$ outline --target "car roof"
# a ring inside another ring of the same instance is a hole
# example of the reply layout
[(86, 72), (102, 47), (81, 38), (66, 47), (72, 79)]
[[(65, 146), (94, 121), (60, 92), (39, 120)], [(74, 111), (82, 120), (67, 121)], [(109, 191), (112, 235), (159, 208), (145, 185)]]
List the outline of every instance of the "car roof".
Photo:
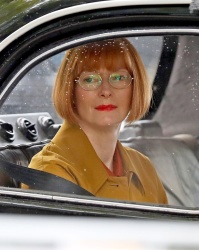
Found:
[[(45, 1), (38, 4), (38, 1), (32, 1), (32, 5), (24, 3), (20, 5), (22, 9), (22, 11), (16, 7), (14, 10), (10, 8), (10, 4), (5, 4), (1, 6), (2, 12), (8, 13), (0, 18), (0, 31), (1, 29), (0, 38), (0, 42), (6, 38), (11, 34), (12, 34), (11, 40), (31, 29), (41, 24), (49, 21), (66, 15), (105, 8), (115, 8), (123, 6), (140, 6), (144, 7), (149, 6), (155, 6), (157, 14), (158, 12), (157, 6), (176, 6), (176, 5), (189, 7), (191, 0), (160, 0), (162, 1), (154, 0), (96, 0), (83, 0), (85, 1), (77, 0), (72, 1), (68, 0), (59, 0), (55, 2), (54, 0)], [(172, 11), (175, 11), (171, 9), (166, 12)], [(17, 34), (14, 32), (18, 29)], [(0, 49), (2, 51), (2, 43)]]

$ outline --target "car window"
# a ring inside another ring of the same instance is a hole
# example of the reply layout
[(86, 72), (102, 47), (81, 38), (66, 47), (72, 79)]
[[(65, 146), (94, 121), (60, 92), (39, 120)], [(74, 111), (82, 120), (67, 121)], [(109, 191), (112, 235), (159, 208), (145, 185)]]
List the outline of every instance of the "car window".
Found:
[[(1, 108), (0, 113), (3, 114), (12, 114), (42, 112), (48, 112), (52, 117), (55, 121), (55, 123), (60, 123), (61, 121), (54, 109), (52, 101), (52, 90), (55, 80), (58, 69), (62, 59), (64, 55), (64, 51), (44, 61), (29, 71), (20, 81), (4, 103)], [(163, 37), (135, 37), (129, 38), (140, 54), (147, 70), (149, 79), (151, 84), (153, 83), (162, 49)]]
[[(128, 37), (128, 39), (135, 47), (139, 53), (144, 63), (148, 75), (149, 81), (153, 88), (153, 97), (150, 109), (146, 116), (140, 120), (130, 124), (123, 124), (119, 138), (123, 145), (138, 151), (147, 156), (151, 161), (165, 188), (170, 206), (199, 207), (199, 201), (198, 194), (199, 170), (198, 117), (199, 104), (198, 100), (199, 66), (198, 36), (146, 36)], [(54, 125), (62, 123), (62, 119), (56, 113), (52, 100), (52, 92), (58, 69), (65, 52), (65, 51), (53, 56), (42, 62), (30, 70), (20, 81), (16, 86), (3, 104), (0, 110), (0, 120), (5, 120), (7, 115), (11, 117), (9, 121), (13, 122), (17, 129), (20, 124), (16, 122), (21, 118), (29, 120), (33, 119), (38, 129), (38, 135), (36, 139), (24, 138), (17, 134), (14, 141), (8, 143), (12, 145), (36, 143), (52, 138), (59, 128), (55, 126), (53, 131), (45, 131), (44, 126), (41, 130), (37, 123), (42, 121), (37, 118), (45, 117), (52, 118)], [(28, 165), (28, 162), (20, 162), (21, 165)]]
[(59, 54), (54, 56), (36, 66), (27, 73), (20, 81), (7, 99), (3, 105), (1, 109), (1, 114), (14, 114), (27, 113), (44, 112), (48, 112), (52, 117), (56, 123), (60, 123), (62, 119), (58, 117), (54, 109), (52, 101), (52, 89), (55, 81), (56, 75), (64, 53)]

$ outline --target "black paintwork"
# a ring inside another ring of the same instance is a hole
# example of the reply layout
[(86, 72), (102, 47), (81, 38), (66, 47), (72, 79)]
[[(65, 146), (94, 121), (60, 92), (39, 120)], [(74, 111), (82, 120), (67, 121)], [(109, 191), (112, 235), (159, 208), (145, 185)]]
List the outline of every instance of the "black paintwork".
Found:
[[(58, 0), (56, 1), (52, 0), (48, 0), (50, 1), (41, 2), (35, 5), (29, 7), (24, 11), (15, 15), (15, 13), (13, 13), (13, 17), (3, 21), (0, 24), (0, 41), (16, 30), (29, 22), (42, 16), (57, 10), (82, 4), (97, 2), (103, 2), (107, 0), (83, 0), (85, 1), (77, 0)], [(147, 6), (140, 6), (132, 7), (134, 10), (134, 14), (138, 14), (141, 15), (146, 14), (159, 15), (164, 14), (168, 16), (169, 15), (182, 15), (187, 16), (185, 15), (190, 15), (190, 10), (188, 5), (178, 5), (177, 9), (175, 5), (167, 6), (157, 5), (153, 6), (149, 5)], [(20, 0), (20, 5), (23, 4)], [(11, 14), (10, 13), (9, 18)], [(121, 12), (122, 14), (122, 9)]]

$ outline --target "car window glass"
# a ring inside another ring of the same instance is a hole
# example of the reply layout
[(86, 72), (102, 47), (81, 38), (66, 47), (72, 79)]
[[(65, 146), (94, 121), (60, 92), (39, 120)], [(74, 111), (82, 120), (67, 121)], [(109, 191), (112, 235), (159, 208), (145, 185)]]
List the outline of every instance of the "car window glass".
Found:
[(59, 54), (54, 56), (36, 66), (27, 73), (17, 85), (3, 105), (1, 109), (1, 114), (12, 114), (42, 112), (49, 112), (57, 124), (62, 121), (57, 115), (54, 109), (52, 101), (52, 90), (58, 69), (59, 66), (64, 53)]
[[(49, 112), (55, 121), (56, 122), (60, 122), (60, 120), (57, 116), (54, 110), (52, 100), (52, 90), (55, 80), (58, 69), (64, 54), (64, 52), (47, 59), (29, 71), (22, 79), (17, 85), (5, 102), (1, 108), (0, 113), (3, 114), (7, 114), (39, 112)], [(145, 65), (147, 69), (148, 74), (151, 84), (153, 82), (159, 62), (159, 58), (161, 54), (162, 45), (163, 37), (135, 37), (129, 39), (134, 45), (140, 54)]]
[[(123, 145), (135, 149), (147, 156), (152, 162), (166, 190), (170, 205), (174, 206), (199, 207), (198, 191), (199, 173), (199, 167), (198, 121), (199, 103), (198, 99), (199, 91), (198, 87), (199, 81), (199, 63), (198, 36), (186, 36), (154, 36), (130, 37), (128, 38), (133, 44), (139, 53), (143, 61), (146, 68), (150, 83), (153, 87), (153, 99), (149, 112), (144, 118), (129, 125), (123, 125), (119, 137), (119, 139)], [(62, 120), (56, 113), (52, 101), (52, 90), (58, 69), (65, 52), (62, 52), (44, 61), (33, 68), (25, 75), (17, 85), (4, 103), (0, 110), (0, 114), (5, 117), (8, 114), (36, 114), (47, 112), (52, 118), (55, 124), (61, 124)], [(42, 140), (46, 136), (42, 136), (37, 139)]]

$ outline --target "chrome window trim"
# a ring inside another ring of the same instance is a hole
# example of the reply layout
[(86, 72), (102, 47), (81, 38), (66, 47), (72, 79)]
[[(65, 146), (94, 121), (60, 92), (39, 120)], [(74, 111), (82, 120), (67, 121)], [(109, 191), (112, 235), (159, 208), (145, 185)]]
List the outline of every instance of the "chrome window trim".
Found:
[(108, 1), (89, 3), (82, 4), (70, 7), (55, 11), (51, 13), (45, 15), (30, 22), (20, 28), (14, 32), (6, 38), (0, 43), (0, 52), (11, 43), (19, 37), (36, 27), (47, 22), (55, 19), (61, 17), (66, 16), (72, 14), (85, 12), (85, 11), (101, 9), (106, 8), (113, 8), (126, 6), (147, 5), (174, 5), (178, 4), (182, 5), (183, 4), (188, 5), (186, 4), (191, 4), (192, 0), (160, 0), (162, 1), (156, 0), (151, 0), (149, 4), (149, 0), (110, 0)]
[(24, 190), (18, 191), (12, 190), (12, 191), (4, 189), (0, 189), (0, 195), (6, 195), (24, 198), (35, 198), (39, 200), (54, 201), (62, 202), (71, 203), (78, 205), (82, 205), (91, 206), (96, 205), (108, 208), (128, 209), (132, 209), (132, 211), (135, 209), (151, 212), (163, 212), (170, 213), (178, 215), (180, 214), (193, 215), (199, 215), (199, 209), (197, 208), (180, 208), (182, 207), (177, 208), (167, 207), (154, 204), (148, 204), (150, 205), (144, 204), (145, 205), (139, 204), (127, 203), (112, 201), (98, 200), (86, 198), (86, 196), (82, 197), (72, 197), (62, 196), (55, 193), (53, 195), (47, 194), (29, 192)]

